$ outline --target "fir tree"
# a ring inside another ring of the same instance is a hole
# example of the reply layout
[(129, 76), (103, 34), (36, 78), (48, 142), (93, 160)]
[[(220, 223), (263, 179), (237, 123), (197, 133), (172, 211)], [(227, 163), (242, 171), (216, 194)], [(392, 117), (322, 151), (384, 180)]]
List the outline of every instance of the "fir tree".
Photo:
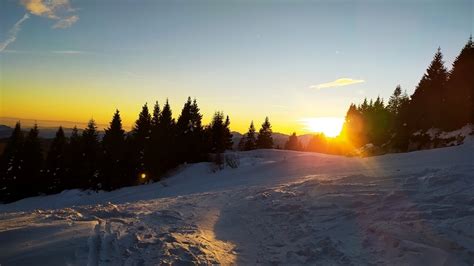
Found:
[(169, 102), (167, 100), (161, 112), (158, 130), (156, 138), (157, 138), (157, 145), (159, 148), (157, 152), (156, 161), (156, 168), (159, 173), (164, 173), (177, 165), (175, 146), (176, 134), (176, 125), (175, 121), (172, 117), (172, 111)]
[(63, 128), (60, 126), (52, 142), (47, 156), (46, 165), (47, 172), (49, 184), (49, 192), (58, 192), (64, 189), (67, 176), (66, 175), (66, 154), (67, 140), (65, 136)]
[(230, 120), (229, 116), (226, 116), (226, 119), (224, 123), (224, 145), (226, 150), (232, 150), (233, 144), (233, 139), (232, 141), (233, 136), (230, 130)]
[(157, 179), (156, 178), (159, 174), (159, 164), (158, 159), (160, 148), (159, 134), (161, 110), (158, 101), (156, 101), (153, 109), (153, 113), (151, 121), (150, 143), (150, 147), (149, 151), (147, 155), (147, 162), (150, 168), (150, 172), (153, 178)]
[(257, 148), (262, 149), (269, 149), (273, 148), (273, 142), (271, 125), (268, 118), (266, 116), (265, 121), (260, 128), (256, 143)]
[(256, 145), (257, 138), (256, 137), (256, 132), (253, 121), (251, 121), (248, 132), (245, 134), (244, 139), (245, 139), (244, 150), (247, 150), (245, 151), (256, 149), (257, 146)]
[(84, 180), (88, 179), (83, 175), (83, 145), (81, 136), (80, 136), (78, 128), (75, 125), (72, 130), (68, 145), (66, 147), (66, 166), (67, 178), (63, 185), (65, 189), (82, 188), (86, 186)]
[(111, 121), (109, 127), (105, 131), (102, 143), (103, 149), (103, 155), (101, 177), (102, 188), (108, 190), (120, 187), (126, 185), (126, 180), (124, 180), (125, 166), (125, 132), (122, 127), (122, 123), (119, 110), (116, 110)]
[(285, 144), (285, 147), (283, 147), (287, 150), (293, 150), (297, 151), (302, 150), (301, 144), (299, 141), (297, 136), (295, 132), (291, 135), (290, 135), (288, 140)]
[(1, 158), (0, 171), (0, 178), (1, 182), (0, 193), (0, 201), (10, 201), (19, 196), (17, 194), (20, 188), (17, 183), (17, 179), (19, 178), (21, 171), (21, 152), (23, 148), (24, 140), (23, 132), (21, 131), (21, 127), (20, 122), (17, 122), (7, 143), (5, 149)]
[(83, 176), (85, 183), (82, 183), (82, 188), (97, 188), (98, 180), (98, 170), (99, 150), (99, 144), (97, 128), (95, 121), (91, 119), (82, 133), (82, 146), (83, 150), (82, 157), (82, 170)]
[(202, 157), (204, 148), (202, 144), (203, 137), (202, 118), (196, 100), (192, 101), (189, 96), (187, 101), (184, 105), (180, 115), (176, 124), (177, 139), (176, 144), (178, 162), (194, 162), (199, 161)]
[(455, 129), (463, 126), (468, 123), (474, 123), (474, 44), (471, 36), (468, 41), (454, 61), (449, 77), (449, 80), (447, 86), (449, 93), (446, 98), (445, 108), (446, 112), (444, 115), (445, 120), (444, 127), (449, 130)]
[(29, 132), (25, 140), (22, 152), (21, 174), (20, 174), (18, 182), (21, 188), (21, 192), (20, 193), (24, 196), (30, 196), (37, 195), (38, 192), (45, 191), (46, 188), (44, 183), (41, 179), (42, 175), (43, 158), (43, 154), (39, 138), (39, 131), (36, 123), (33, 128)]
[(150, 146), (151, 122), (151, 116), (147, 104), (145, 104), (142, 109), (136, 122), (132, 130), (133, 141), (134, 143), (133, 160), (135, 172), (134, 175), (138, 177), (141, 173), (148, 173), (150, 167), (148, 164), (148, 154)]
[(439, 47), (431, 63), (426, 72), (420, 81), (412, 97), (412, 101), (410, 113), (411, 120), (409, 125), (413, 130), (422, 129), (427, 129), (433, 127), (440, 127), (442, 123), (446, 97), (447, 92), (446, 89), (446, 84), (448, 76), (448, 72), (444, 66), (443, 56)]
[(209, 127), (208, 127), (210, 139), (210, 151), (214, 153), (221, 153), (225, 151), (226, 149), (226, 128), (224, 120), (224, 116), (222, 112), (215, 112), (211, 123)]

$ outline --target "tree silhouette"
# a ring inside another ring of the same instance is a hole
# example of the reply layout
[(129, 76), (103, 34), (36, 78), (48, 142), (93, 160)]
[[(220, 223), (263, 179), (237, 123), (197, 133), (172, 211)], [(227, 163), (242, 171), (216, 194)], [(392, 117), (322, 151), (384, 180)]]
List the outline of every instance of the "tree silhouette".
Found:
[(196, 100), (192, 101), (189, 96), (187, 101), (184, 105), (180, 115), (176, 124), (177, 138), (176, 146), (177, 152), (177, 158), (178, 162), (195, 162), (200, 160), (203, 155), (203, 138), (202, 117), (198, 106)]
[(65, 136), (63, 128), (60, 126), (50, 146), (46, 161), (46, 169), (48, 178), (47, 181), (49, 182), (48, 187), (48, 192), (57, 192), (62, 191), (65, 187), (66, 177), (67, 179), (66, 170), (66, 157), (67, 139)]
[(172, 117), (172, 111), (168, 99), (163, 107), (163, 108), (159, 117), (159, 122), (157, 132), (157, 134), (153, 136), (156, 137), (156, 146), (159, 147), (156, 153), (156, 157), (155, 159), (157, 172), (161, 174), (174, 167), (177, 165), (176, 158), (175, 144), (176, 138), (176, 125), (175, 121)]
[(439, 47), (431, 63), (419, 83), (412, 97), (410, 112), (410, 117), (409, 126), (413, 129), (427, 129), (441, 125), (443, 118), (443, 113), (445, 113), (445, 103), (447, 91), (446, 86), (448, 76), (448, 72), (444, 66), (443, 56)]
[(122, 123), (119, 110), (116, 110), (110, 123), (109, 127), (105, 129), (105, 133), (102, 141), (103, 153), (103, 159), (101, 167), (101, 181), (103, 189), (110, 190), (122, 186), (126, 183), (124, 174), (125, 172), (125, 132), (122, 127)]
[(138, 118), (136, 121), (131, 133), (133, 140), (132, 160), (134, 176), (138, 178), (139, 174), (144, 173), (149, 173), (148, 156), (150, 140), (151, 128), (151, 116), (146, 102), (143, 106)]
[(69, 142), (66, 148), (66, 167), (67, 177), (63, 185), (65, 189), (80, 188), (84, 189), (87, 177), (84, 176), (83, 161), (83, 146), (82, 139), (76, 126), (73, 127)]
[(245, 141), (244, 148), (245, 151), (256, 149), (257, 146), (256, 145), (257, 140), (256, 136), (256, 132), (253, 121), (252, 120), (247, 133), (246, 133), (244, 137), (243, 137)]
[(297, 151), (302, 150), (302, 146), (295, 132), (293, 134), (289, 136), (289, 138), (285, 144), (285, 147), (283, 147), (287, 150), (293, 150)]
[(444, 126), (447, 129), (451, 130), (461, 127), (470, 122), (474, 124), (474, 44), (471, 36), (468, 41), (454, 61), (449, 77), (449, 80), (447, 86), (449, 94), (447, 94), (445, 107), (446, 113), (444, 116), (446, 118)]
[(265, 121), (260, 128), (256, 143), (257, 148), (262, 149), (269, 149), (273, 148), (273, 142), (271, 125), (268, 118), (266, 116)]
[(82, 133), (82, 146), (83, 150), (82, 157), (82, 171), (83, 175), (81, 179), (84, 183), (83, 182), (81, 188), (96, 188), (99, 183), (98, 160), (100, 159), (99, 154), (99, 148), (100, 150), (97, 128), (95, 121), (91, 119)]
[(41, 146), (40, 141), (38, 137), (39, 131), (36, 123), (33, 128), (29, 132), (25, 140), (21, 156), (22, 160), (20, 174), (18, 180), (18, 184), (21, 188), (21, 194), (24, 196), (29, 196), (36, 195), (37, 193), (46, 189), (43, 181), (42, 183), (41, 177), (43, 162), (43, 155)]
[(17, 122), (7, 143), (4, 151), (1, 158), (0, 171), (0, 178), (2, 185), (0, 192), (0, 201), (10, 201), (18, 197), (18, 191), (22, 188), (18, 186), (17, 181), (21, 173), (21, 157), (23, 148), (24, 140), (24, 136), (22, 131), (20, 122)]

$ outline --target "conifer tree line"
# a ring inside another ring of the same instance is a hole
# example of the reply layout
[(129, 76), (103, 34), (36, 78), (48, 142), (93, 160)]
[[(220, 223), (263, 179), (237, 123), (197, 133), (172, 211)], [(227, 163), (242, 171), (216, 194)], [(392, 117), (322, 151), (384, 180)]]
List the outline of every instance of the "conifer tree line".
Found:
[(220, 153), (232, 148), (233, 143), (230, 128), (230, 117), (216, 111), (210, 124), (202, 126), (202, 115), (196, 101), (188, 97), (177, 120), (173, 118), (170, 105), (168, 101), (161, 107), (157, 101), (151, 112), (147, 104), (143, 105), (140, 113), (131, 131), (126, 133), (123, 127), (119, 110), (116, 110), (109, 125), (105, 130), (104, 135), (100, 138), (96, 123), (91, 119), (81, 134), (77, 127), (73, 128), (70, 137), (66, 137), (63, 128), (59, 128), (47, 152), (43, 151), (38, 135), (39, 131), (36, 125), (27, 133), (23, 132), (18, 121), (0, 159), (0, 201), (7, 202), (35, 195), (56, 193), (66, 189), (77, 188), (81, 189), (110, 190), (149, 181), (157, 181), (169, 170), (183, 163), (206, 161), (209, 153)]
[(444, 130), (455, 130), (469, 123), (474, 124), (474, 45), (471, 36), (455, 60), (450, 71), (445, 67), (440, 47), (436, 52), (432, 61), (416, 87), (414, 93), (410, 96), (398, 86), (397, 86), (386, 104), (379, 96), (376, 100), (365, 100), (359, 105), (351, 104), (347, 112), (341, 136), (345, 136), (354, 147), (360, 147), (369, 143), (387, 148), (393, 151), (407, 151), (411, 136), (414, 132), (436, 128)]

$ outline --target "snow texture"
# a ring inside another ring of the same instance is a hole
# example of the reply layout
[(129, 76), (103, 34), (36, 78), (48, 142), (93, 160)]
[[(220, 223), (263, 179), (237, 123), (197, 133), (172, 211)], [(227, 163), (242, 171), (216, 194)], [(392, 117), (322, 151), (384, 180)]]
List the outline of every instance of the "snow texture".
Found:
[(0, 265), (187, 265), (230, 264), (247, 265), (262, 264), (299, 265), (474, 265), (474, 139), (467, 137), (462, 146), (364, 158), (353, 158), (312, 153), (272, 150), (260, 150), (230, 154), (239, 161), (238, 168), (227, 167), (215, 172), (209, 163), (188, 164), (163, 182), (121, 189), (111, 192), (96, 192), (71, 190), (55, 195), (31, 198), (0, 206)]

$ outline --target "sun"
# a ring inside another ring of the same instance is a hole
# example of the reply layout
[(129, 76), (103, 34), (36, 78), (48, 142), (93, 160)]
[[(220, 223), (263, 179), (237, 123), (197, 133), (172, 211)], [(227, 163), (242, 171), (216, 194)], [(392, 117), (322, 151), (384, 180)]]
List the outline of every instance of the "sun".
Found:
[(317, 117), (313, 118), (304, 118), (300, 120), (304, 126), (305, 130), (315, 133), (323, 133), (329, 137), (335, 137), (339, 135), (341, 131), (344, 122), (344, 118), (338, 117)]

